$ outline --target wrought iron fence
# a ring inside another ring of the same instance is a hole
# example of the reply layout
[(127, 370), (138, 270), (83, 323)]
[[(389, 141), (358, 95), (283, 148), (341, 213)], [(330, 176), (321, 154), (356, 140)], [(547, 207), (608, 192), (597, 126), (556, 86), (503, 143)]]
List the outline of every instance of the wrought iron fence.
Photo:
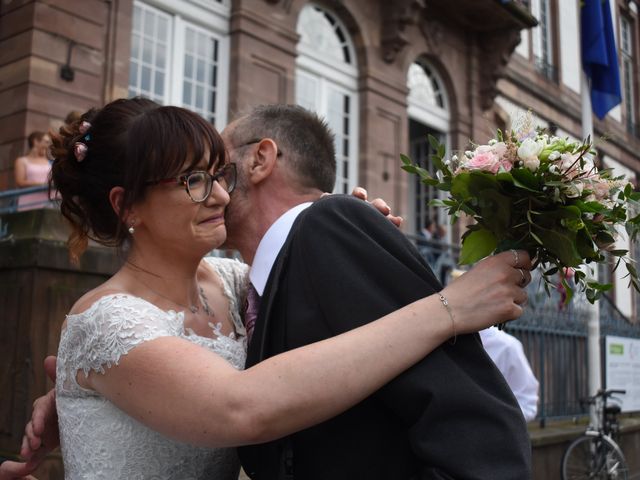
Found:
[[(534, 277), (528, 288), (529, 302), (524, 314), (518, 321), (507, 324), (506, 330), (520, 340), (534, 372), (540, 383), (540, 399), (537, 418), (542, 426), (547, 419), (578, 416), (586, 413), (579, 400), (588, 395), (588, 378), (587, 323), (592, 307), (582, 295), (575, 295), (569, 304), (565, 305), (562, 289), (552, 291), (548, 297), (541, 284), (539, 275), (534, 272)], [(640, 324), (625, 317), (608, 297), (603, 297), (597, 306), (600, 319), (601, 351), (604, 352), (604, 337), (608, 335), (636, 338), (640, 338)], [(448, 275), (441, 275), (443, 270), (456, 268), (459, 251), (458, 247), (426, 240), (413, 236), (408, 236), (445, 284), (449, 279)], [(601, 359), (604, 373), (604, 355)]]

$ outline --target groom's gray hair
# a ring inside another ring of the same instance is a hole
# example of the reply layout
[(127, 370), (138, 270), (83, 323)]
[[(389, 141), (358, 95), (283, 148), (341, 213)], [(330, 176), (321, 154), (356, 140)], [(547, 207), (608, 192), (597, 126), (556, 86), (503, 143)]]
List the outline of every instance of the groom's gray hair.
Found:
[(276, 142), (284, 160), (288, 162), (292, 171), (299, 180), (301, 187), (318, 189), (325, 192), (333, 191), (336, 175), (336, 167), (334, 135), (326, 121), (320, 118), (317, 114), (297, 105), (276, 104), (278, 105), (262, 105), (254, 108), (248, 113), (239, 118), (238, 122), (232, 133), (234, 145), (269, 137)]

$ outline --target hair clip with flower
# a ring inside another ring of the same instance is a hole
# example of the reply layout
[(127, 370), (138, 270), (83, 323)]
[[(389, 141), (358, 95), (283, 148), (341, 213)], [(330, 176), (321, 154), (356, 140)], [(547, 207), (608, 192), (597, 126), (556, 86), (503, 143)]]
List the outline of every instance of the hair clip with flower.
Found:
[(90, 122), (86, 121), (82, 121), (78, 127), (80, 135), (81, 134), (85, 134), (91, 126)]
[(77, 162), (81, 162), (85, 159), (88, 148), (87, 148), (86, 144), (85, 144), (81, 142), (76, 142), (74, 145), (73, 149), (74, 155), (76, 159)]
[(86, 157), (88, 149), (86, 142), (91, 141), (91, 135), (87, 132), (91, 126), (90, 122), (86, 121), (82, 121), (78, 128), (80, 134), (83, 135), (81, 141), (75, 143), (73, 149), (74, 155), (77, 161), (78, 162), (82, 162)]

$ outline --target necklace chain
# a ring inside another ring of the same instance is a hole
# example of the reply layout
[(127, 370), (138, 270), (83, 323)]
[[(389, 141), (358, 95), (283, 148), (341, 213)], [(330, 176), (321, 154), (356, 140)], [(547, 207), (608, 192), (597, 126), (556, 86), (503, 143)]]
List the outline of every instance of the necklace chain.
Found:
[[(161, 293), (157, 291), (136, 276), (135, 279), (153, 293), (169, 301), (174, 304), (189, 310), (193, 315), (197, 314), (200, 310), (200, 306), (193, 304), (189, 305), (185, 305), (176, 301)], [(215, 316), (213, 309), (212, 310), (208, 303), (208, 300), (202, 287), (198, 284), (196, 279), (196, 284), (198, 291), (198, 295), (199, 299), (202, 304), (203, 311), (210, 317)]]

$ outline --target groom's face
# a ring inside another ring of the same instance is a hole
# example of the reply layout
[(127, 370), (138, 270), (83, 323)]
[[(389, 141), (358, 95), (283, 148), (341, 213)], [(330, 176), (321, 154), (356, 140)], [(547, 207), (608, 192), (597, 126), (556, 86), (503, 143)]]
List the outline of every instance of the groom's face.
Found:
[(221, 136), (225, 144), (229, 157), (230, 161), (236, 163), (237, 171), (237, 182), (229, 203), (226, 209), (225, 218), (227, 237), (224, 247), (229, 248), (235, 248), (237, 244), (236, 240), (243, 231), (246, 231), (244, 222), (248, 221), (249, 217), (252, 213), (252, 210), (247, 192), (249, 186), (247, 180), (245, 169), (252, 150), (246, 146), (239, 147), (233, 143), (235, 138), (242, 139), (241, 132), (235, 130), (239, 121), (235, 121), (230, 124), (221, 132)]

